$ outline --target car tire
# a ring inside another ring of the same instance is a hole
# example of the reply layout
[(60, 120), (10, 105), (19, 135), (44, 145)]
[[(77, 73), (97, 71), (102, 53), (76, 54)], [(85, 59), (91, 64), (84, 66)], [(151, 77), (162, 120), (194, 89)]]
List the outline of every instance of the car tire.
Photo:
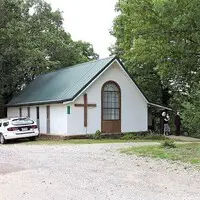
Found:
[(0, 144), (5, 144), (6, 143), (6, 139), (4, 137), (2, 133), (0, 133)]
[(35, 141), (36, 139), (35, 135), (34, 137), (30, 137), (29, 140), (31, 141)]

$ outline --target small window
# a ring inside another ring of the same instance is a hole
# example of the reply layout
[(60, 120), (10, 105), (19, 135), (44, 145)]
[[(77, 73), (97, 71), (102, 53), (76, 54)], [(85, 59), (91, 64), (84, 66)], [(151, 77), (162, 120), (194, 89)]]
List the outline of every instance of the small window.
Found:
[(5, 127), (9, 125), (9, 122), (4, 122), (3, 125)]
[(2, 126), (2, 122), (0, 122), (0, 128)]

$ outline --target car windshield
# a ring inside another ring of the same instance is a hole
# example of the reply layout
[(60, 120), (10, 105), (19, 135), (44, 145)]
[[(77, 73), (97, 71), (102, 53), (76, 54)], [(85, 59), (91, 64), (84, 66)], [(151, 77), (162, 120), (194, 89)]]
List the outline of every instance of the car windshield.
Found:
[(12, 122), (13, 125), (20, 125), (33, 124), (34, 122), (34, 121), (28, 118), (19, 118), (17, 119), (13, 119)]

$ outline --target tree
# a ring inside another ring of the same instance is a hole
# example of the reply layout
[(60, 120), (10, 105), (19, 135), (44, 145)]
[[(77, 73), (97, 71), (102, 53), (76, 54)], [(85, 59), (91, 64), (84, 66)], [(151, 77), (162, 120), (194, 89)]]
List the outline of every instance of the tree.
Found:
[[(116, 44), (112, 48), (112, 52), (120, 55), (125, 62), (128, 70), (134, 74), (141, 85), (145, 88), (144, 83), (149, 86), (148, 90), (151, 92), (154, 99), (160, 99), (164, 102), (169, 103), (169, 96), (188, 96), (191, 92), (195, 84), (200, 78), (199, 70), (200, 42), (200, 1), (198, 0), (119, 0), (116, 9), (120, 14), (115, 18), (112, 33), (116, 38)], [(163, 90), (167, 91), (167, 96), (163, 95)], [(152, 80), (147, 78), (150, 76), (153, 80), (154, 84), (152, 84)], [(182, 102), (178, 102), (176, 106), (180, 106)], [(150, 72), (154, 75), (151, 76), (149, 72)]]
[(195, 89), (188, 98), (191, 100), (183, 102), (182, 106), (182, 110), (183, 126), (187, 128), (190, 135), (192, 135), (200, 137), (200, 104), (199, 106), (200, 98), (200, 82), (197, 84), (196, 85)]
[(0, 98), (2, 98), (5, 104), (28, 83), (38, 75), (45, 72), (53, 70), (62, 66), (66, 67), (74, 64), (98, 58), (98, 54), (94, 53), (92, 45), (86, 42), (78, 41), (73, 41), (70, 34), (66, 32), (63, 27), (63, 20), (61, 12), (57, 10), (54, 12), (49, 4), (42, 0), (0, 0), (1, 5), (0, 10), (0, 72)]

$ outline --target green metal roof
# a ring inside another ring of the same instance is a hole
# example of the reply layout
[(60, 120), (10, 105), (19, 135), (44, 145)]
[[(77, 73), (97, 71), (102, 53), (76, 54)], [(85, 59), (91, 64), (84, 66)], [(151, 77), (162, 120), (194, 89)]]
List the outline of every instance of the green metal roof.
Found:
[(64, 68), (45, 74), (39, 76), (34, 80), (23, 90), (6, 105), (10, 106), (31, 105), (50, 103), (56, 103), (73, 100), (78, 94), (92, 82), (92, 80), (96, 78), (115, 58), (113, 55), (112, 57), (84, 63)]

